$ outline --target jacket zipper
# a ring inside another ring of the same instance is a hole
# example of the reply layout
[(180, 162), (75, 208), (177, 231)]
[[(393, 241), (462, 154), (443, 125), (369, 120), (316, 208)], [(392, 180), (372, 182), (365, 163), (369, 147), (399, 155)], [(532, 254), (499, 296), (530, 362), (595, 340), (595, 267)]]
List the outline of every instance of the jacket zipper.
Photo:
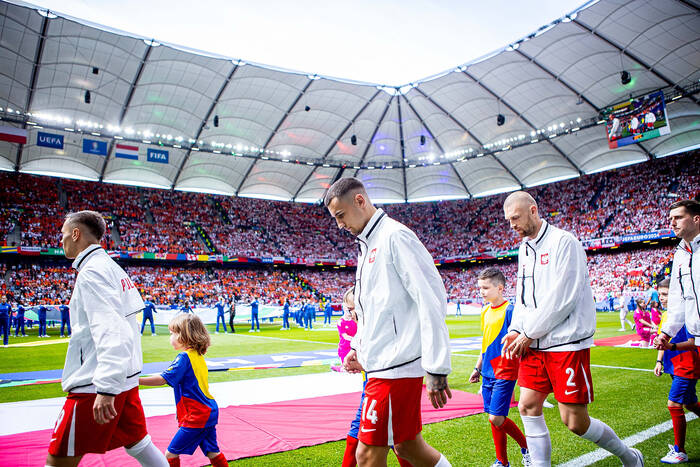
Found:
[(689, 263), (689, 270), (691, 286), (695, 299), (696, 311), (698, 315), (698, 318), (700, 318), (700, 305), (698, 301), (698, 297), (693, 277), (692, 261), (694, 252), (692, 250), (692, 245), (691, 248)]
[[(358, 238), (358, 242), (364, 244), (367, 251), (362, 255), (363, 257), (362, 263), (360, 266), (360, 272), (356, 287), (357, 293), (357, 300), (359, 305), (363, 312), (362, 315), (362, 321), (363, 327), (365, 323), (364, 316), (365, 311), (361, 301), (361, 291), (362, 293), (361, 285), (361, 281), (363, 272), (363, 268), (365, 264), (365, 258), (367, 255), (368, 248), (368, 244), (362, 240)], [(363, 251), (360, 249), (361, 253)]]

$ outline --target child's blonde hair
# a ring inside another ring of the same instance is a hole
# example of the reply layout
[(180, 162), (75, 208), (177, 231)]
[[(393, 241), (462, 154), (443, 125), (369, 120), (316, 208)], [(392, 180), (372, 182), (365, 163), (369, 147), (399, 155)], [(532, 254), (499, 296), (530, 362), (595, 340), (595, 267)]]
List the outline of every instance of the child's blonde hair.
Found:
[(344, 309), (347, 309), (354, 308), (354, 286), (348, 288), (344, 294), (342, 304)]
[(172, 332), (178, 334), (180, 343), (187, 348), (195, 350), (199, 355), (204, 355), (211, 343), (209, 333), (199, 317), (191, 313), (180, 313), (173, 318), (168, 325), (168, 329)]

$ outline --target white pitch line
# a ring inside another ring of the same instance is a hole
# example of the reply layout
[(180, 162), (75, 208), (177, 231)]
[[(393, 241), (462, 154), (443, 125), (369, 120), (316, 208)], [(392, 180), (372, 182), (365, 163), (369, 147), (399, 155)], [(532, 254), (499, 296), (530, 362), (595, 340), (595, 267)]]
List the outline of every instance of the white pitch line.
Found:
[(653, 374), (654, 369), (646, 369), (629, 367), (611, 366), (594, 364), (590, 364), (591, 367), (614, 369), (629, 370), (647, 372), (652, 372)]
[(336, 346), (337, 348), (337, 344), (325, 342), (296, 339), (266, 336), (250, 335), (246, 335), (242, 333), (234, 333), (239, 337), (251, 338), (266, 339), (279, 340), (297, 342), (302, 342), (320, 344)]
[[(669, 420), (664, 422), (630, 436), (622, 440), (626, 446), (634, 446), (655, 436), (672, 429), (672, 421)], [(598, 449), (573, 459), (565, 463), (557, 465), (560, 467), (576, 467), (587, 466), (613, 455), (604, 449)], [(698, 418), (694, 413), (686, 413), (686, 421), (689, 422)]]

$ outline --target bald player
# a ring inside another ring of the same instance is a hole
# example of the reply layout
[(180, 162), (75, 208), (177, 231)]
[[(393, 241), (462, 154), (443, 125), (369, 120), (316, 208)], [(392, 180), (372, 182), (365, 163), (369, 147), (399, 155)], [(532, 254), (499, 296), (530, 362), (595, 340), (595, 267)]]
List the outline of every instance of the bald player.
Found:
[(563, 422), (571, 431), (619, 457), (624, 466), (643, 466), (643, 457), (640, 451), (626, 446), (608, 425), (589, 416), (587, 407), (593, 400), (593, 389), (590, 368), (590, 351), (596, 326), (596, 314), (584, 250), (580, 242), (570, 233), (550, 225), (540, 218), (536, 201), (527, 192), (519, 191), (508, 196), (504, 203), (504, 213), (512, 228), (523, 240), (519, 249), (515, 308), (508, 334), (503, 339), (503, 353), (510, 358), (522, 357), (518, 377), (521, 389), (519, 406), (533, 466), (551, 466), (551, 442), (542, 411), (543, 404), (549, 393), (554, 392)]

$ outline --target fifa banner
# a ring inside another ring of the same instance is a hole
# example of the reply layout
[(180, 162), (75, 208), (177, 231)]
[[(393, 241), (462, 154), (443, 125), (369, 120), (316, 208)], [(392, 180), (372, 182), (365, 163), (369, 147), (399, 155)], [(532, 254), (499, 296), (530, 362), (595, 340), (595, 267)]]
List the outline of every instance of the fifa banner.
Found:
[(607, 134), (610, 148), (612, 149), (640, 142), (660, 136), (667, 135), (671, 132), (667, 116), (663, 91), (658, 91), (653, 93), (617, 104), (604, 110), (603, 114), (606, 121)]

